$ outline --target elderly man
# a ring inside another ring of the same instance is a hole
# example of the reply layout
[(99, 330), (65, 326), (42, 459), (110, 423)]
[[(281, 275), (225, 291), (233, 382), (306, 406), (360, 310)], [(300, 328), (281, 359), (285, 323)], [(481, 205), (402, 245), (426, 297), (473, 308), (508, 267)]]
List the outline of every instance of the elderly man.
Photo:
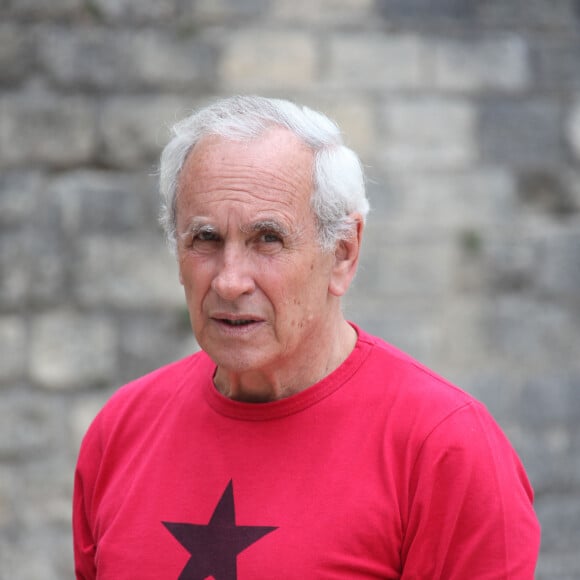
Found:
[(179, 274), (200, 352), (160, 369), (120, 389), (96, 418), (83, 441), (76, 473), (74, 507), (76, 576), (80, 579), (284, 580), (327, 579), (532, 579), (539, 545), (539, 528), (532, 507), (532, 491), (521, 464), (504, 435), (480, 403), (386, 343), (345, 320), (340, 303), (355, 274), (368, 205), (359, 158), (343, 145), (338, 128), (324, 116), (285, 101), (239, 96), (218, 102), (178, 123), (161, 161), (161, 189), (164, 200), (163, 221), (179, 264)]

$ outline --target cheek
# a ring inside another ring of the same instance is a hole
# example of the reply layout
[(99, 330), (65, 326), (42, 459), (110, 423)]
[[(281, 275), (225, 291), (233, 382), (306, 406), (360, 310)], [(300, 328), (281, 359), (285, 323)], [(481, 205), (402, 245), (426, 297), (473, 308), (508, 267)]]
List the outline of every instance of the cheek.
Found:
[(190, 306), (195, 304), (199, 300), (206, 294), (211, 282), (211, 275), (208, 269), (203, 267), (203, 265), (191, 260), (183, 259), (179, 264), (179, 278), (184, 288), (187, 299)]
[(289, 291), (284, 302), (285, 310), (285, 318), (291, 328), (300, 330), (308, 326), (321, 310), (324, 305), (320, 302), (325, 298), (317, 285), (313, 285), (306, 280), (299, 280), (292, 288), (288, 288)]
[(293, 264), (284, 269), (284, 275), (275, 277), (276, 268), (271, 268), (262, 280), (266, 284), (258, 284), (273, 306), (276, 312), (277, 323), (293, 329), (302, 328), (308, 324), (323, 307), (323, 302), (326, 298), (327, 288), (326, 272), (327, 268), (325, 263), (312, 259), (305, 263), (299, 264)]

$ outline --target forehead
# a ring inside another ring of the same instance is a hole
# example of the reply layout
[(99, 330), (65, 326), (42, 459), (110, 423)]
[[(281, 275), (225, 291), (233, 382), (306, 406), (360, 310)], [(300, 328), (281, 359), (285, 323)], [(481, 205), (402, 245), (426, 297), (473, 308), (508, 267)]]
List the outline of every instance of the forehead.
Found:
[(179, 180), (178, 208), (233, 203), (250, 206), (273, 207), (301, 208), (309, 207), (313, 184), (313, 170), (314, 156), (312, 150), (290, 131), (279, 128), (268, 129), (261, 137), (246, 141), (235, 141), (217, 136), (205, 136), (194, 148), (185, 161)]

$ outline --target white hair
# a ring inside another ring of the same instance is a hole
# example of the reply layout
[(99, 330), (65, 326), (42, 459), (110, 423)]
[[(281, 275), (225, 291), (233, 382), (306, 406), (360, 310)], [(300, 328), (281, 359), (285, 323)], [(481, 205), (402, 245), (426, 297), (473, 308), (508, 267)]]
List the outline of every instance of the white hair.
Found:
[(327, 117), (306, 107), (300, 107), (288, 101), (254, 96), (237, 96), (218, 101), (196, 112), (174, 125), (172, 129), (173, 136), (162, 152), (160, 166), (160, 191), (162, 198), (160, 221), (164, 228), (169, 246), (173, 252), (176, 247), (176, 198), (178, 194), (180, 173), (188, 155), (196, 144), (205, 136), (214, 135), (237, 141), (249, 140), (260, 136), (271, 126), (286, 127), (314, 151), (312, 207), (317, 219), (319, 244), (324, 251), (332, 251), (339, 240), (346, 240), (354, 233), (353, 224), (350, 214), (357, 212), (364, 222), (369, 209), (369, 204), (366, 198), (362, 166), (357, 155), (344, 145), (338, 126)]

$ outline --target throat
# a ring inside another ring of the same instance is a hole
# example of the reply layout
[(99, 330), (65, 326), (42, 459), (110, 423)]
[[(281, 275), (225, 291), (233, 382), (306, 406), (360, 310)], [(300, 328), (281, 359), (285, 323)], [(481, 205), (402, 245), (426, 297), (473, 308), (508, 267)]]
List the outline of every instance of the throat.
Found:
[(233, 400), (248, 403), (266, 403), (271, 402), (285, 398), (297, 392), (293, 389), (281, 385), (256, 374), (240, 376), (235, 376), (223, 371), (218, 368), (214, 376), (214, 384), (217, 390), (225, 396)]
[[(278, 358), (277, 360), (259, 368), (234, 369), (228, 366), (228, 361), (218, 365), (213, 378), (216, 389), (225, 396), (233, 400), (250, 403), (263, 403), (276, 401), (297, 394), (319, 382), (338, 368), (348, 357), (356, 345), (357, 332), (345, 321), (339, 332), (334, 335), (338, 338), (322, 350), (323, 356), (320, 351), (314, 356), (302, 361)], [(257, 322), (251, 321), (245, 325), (243, 319), (235, 321), (240, 326), (231, 326), (231, 329), (251, 327)]]

